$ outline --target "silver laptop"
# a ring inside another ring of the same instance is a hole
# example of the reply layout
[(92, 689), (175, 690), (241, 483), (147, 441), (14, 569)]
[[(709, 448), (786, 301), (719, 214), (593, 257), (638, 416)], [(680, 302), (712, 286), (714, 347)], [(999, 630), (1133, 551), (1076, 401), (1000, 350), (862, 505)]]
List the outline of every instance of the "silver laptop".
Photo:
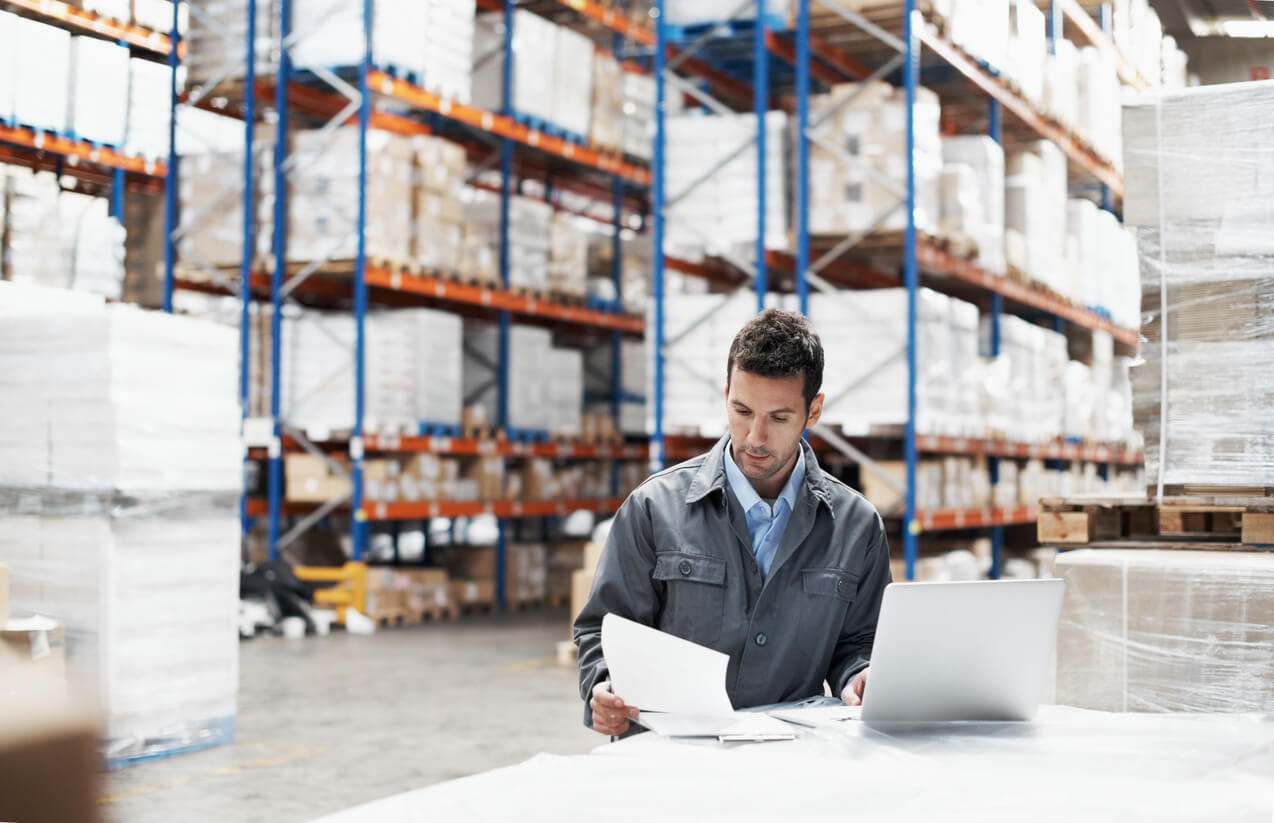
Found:
[(861, 714), (867, 724), (926, 723), (953, 721), (1019, 721), (1031, 719), (1038, 708), (1049, 672), (1064, 589), (1061, 579), (890, 584), (884, 592)]

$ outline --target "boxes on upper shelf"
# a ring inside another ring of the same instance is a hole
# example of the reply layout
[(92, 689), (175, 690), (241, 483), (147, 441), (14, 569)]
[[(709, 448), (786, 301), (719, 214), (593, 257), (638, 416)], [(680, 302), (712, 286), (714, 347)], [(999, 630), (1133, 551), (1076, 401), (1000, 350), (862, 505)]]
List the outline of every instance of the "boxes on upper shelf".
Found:
[(70, 42), (70, 78), (68, 127), (79, 139), (119, 147), (124, 147), (129, 104), (130, 72), (129, 52), (126, 47), (90, 36), (73, 36)]

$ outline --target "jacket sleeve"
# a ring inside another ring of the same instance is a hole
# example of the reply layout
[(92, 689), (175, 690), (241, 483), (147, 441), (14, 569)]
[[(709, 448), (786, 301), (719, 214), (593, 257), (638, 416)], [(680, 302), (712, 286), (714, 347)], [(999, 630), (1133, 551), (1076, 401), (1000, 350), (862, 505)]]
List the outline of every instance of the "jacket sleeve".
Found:
[(827, 672), (826, 678), (834, 696), (839, 697), (851, 678), (869, 665), (884, 589), (892, 580), (888, 551), (888, 543), (883, 523), (877, 514), (874, 529), (864, 561), (855, 598), (849, 608)]
[(638, 490), (629, 496), (615, 516), (595, 574), (589, 598), (573, 624), (573, 639), (578, 648), (578, 662), (580, 693), (585, 705), (584, 724), (591, 727), (592, 716), (589, 704), (594, 686), (610, 677), (602, 652), (601, 641), (602, 620), (607, 613), (613, 613), (646, 625), (653, 625), (664, 595), (651, 576), (656, 559), (647, 497)]

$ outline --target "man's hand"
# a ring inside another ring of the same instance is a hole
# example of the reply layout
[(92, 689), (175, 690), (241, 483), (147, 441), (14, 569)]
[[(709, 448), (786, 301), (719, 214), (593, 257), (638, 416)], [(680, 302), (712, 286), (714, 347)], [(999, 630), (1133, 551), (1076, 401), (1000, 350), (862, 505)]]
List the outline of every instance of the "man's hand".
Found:
[(639, 708), (627, 706), (623, 699), (612, 693), (609, 681), (604, 681), (595, 685), (590, 703), (594, 730), (607, 736), (619, 736), (629, 729), (631, 719), (635, 719), (639, 713)]
[(841, 693), (841, 699), (846, 705), (853, 706), (857, 706), (861, 705), (867, 679), (869, 668), (865, 668), (852, 678)]

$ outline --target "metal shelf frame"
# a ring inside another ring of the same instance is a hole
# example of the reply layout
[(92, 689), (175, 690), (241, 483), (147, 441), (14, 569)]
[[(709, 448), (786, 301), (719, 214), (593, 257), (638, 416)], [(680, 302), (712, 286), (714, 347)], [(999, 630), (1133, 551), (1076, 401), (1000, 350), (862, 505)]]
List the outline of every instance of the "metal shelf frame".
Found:
[[(900, 277), (853, 271), (860, 285), (900, 285), (907, 290), (907, 416), (902, 437), (906, 471), (898, 490), (904, 495), (903, 552), (908, 580), (914, 577), (919, 534), (937, 529), (990, 528), (993, 546), (992, 578), (1000, 575), (1004, 526), (1031, 521), (1035, 509), (918, 512), (915, 491), (918, 454), (923, 450), (987, 454), (992, 481), (996, 479), (1000, 457), (1035, 456), (1024, 444), (958, 443), (953, 439), (927, 437), (916, 431), (916, 327), (917, 295), (922, 271), (950, 275), (989, 294), (993, 354), (999, 353), (999, 322), (1007, 297), (1013, 304), (1053, 314), (1057, 326), (1068, 320), (1084, 327), (1108, 331), (1124, 345), (1136, 346), (1136, 331), (1117, 328), (1098, 315), (1004, 278), (997, 278), (965, 261), (957, 261), (920, 237), (915, 223), (914, 106), (920, 82), (920, 49), (929, 49), (986, 96), (988, 132), (999, 143), (1005, 108), (1037, 134), (1056, 143), (1070, 160), (1101, 182), (1103, 206), (1110, 209), (1113, 194), (1122, 195), (1122, 181), (1114, 169), (1003, 84), (998, 77), (948, 42), (918, 9), (915, 0), (904, 0), (901, 37), (838, 4), (819, 4), (883, 44), (890, 56), (870, 72), (851, 55), (838, 53), (811, 30), (811, 0), (795, 0), (794, 29), (781, 38), (769, 28), (762, 1), (742, 2), (734, 16), (753, 13), (752, 96), (757, 123), (759, 209), (756, 248), (753, 261), (726, 259), (747, 280), (735, 290), (756, 291), (758, 310), (764, 307), (768, 264), (779, 256), (764, 249), (765, 189), (764, 116), (770, 92), (767, 47), (794, 68), (795, 169), (793, 215), (794, 252), (788, 259), (801, 312), (808, 313), (809, 288), (832, 293), (838, 290), (829, 277), (838, 261), (901, 207), (906, 213)], [(907, 173), (904, 187), (895, 187), (898, 200), (865, 230), (844, 239), (811, 263), (808, 177), (811, 142), (853, 163), (857, 161), (818, 135), (818, 126), (832, 111), (811, 122), (809, 107), (812, 79), (827, 83), (831, 65), (848, 79), (872, 81), (896, 78), (905, 93)], [(670, 201), (665, 185), (665, 88), (691, 94), (708, 108), (723, 112), (729, 108), (675, 75), (676, 62), (665, 59), (673, 47), (662, 0), (655, 2), (654, 71), (657, 85), (652, 210), (654, 255), (653, 290), (653, 396), (652, 469), (658, 470), (668, 463), (668, 440), (664, 428), (665, 364), (670, 351), (665, 328), (665, 269), (718, 274), (712, 266), (678, 264), (664, 256), (665, 210)], [(892, 484), (897, 484), (861, 451), (827, 427), (817, 426), (810, 434)], [(1056, 447), (1070, 459), (1110, 458), (1110, 450)], [(706, 33), (684, 48), (682, 55), (692, 54), (712, 36)], [(1065, 8), (1056, 0), (1050, 20), (1059, 21)], [(706, 29), (716, 32), (732, 23), (728, 19)], [(1049, 29), (1050, 37), (1062, 35), (1056, 21)], [(1040, 455), (1053, 453), (1050, 447), (1039, 447)]]

